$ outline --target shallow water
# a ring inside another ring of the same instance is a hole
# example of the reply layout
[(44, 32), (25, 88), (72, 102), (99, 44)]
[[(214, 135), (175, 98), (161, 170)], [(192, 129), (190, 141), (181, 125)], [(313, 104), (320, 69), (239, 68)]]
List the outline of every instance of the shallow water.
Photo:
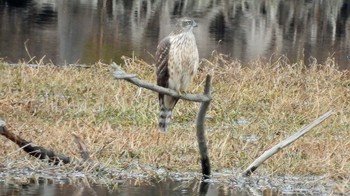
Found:
[(214, 50), (230, 56), (243, 62), (253, 61), (258, 58), (262, 58), (275, 60), (281, 55), (286, 55), (292, 63), (300, 59), (305, 59), (305, 65), (315, 60), (309, 57), (316, 57), (319, 62), (324, 62), (328, 56), (333, 56), (338, 64), (344, 68), (349, 68), (349, 61), (347, 57), (350, 53), (350, 2), (346, 0), (334, 0), (330, 1), (316, 0), (312, 1), (306, 0), (274, 0), (270, 1), (254, 0), (223, 0), (219, 1), (205, 0), (198, 1), (184, 0), (93, 0), (86, 1), (70, 0), (26, 0), (20, 1), (0, 0), (0, 57), (15, 64), (19, 60), (29, 61), (31, 59), (38, 61), (42, 59), (46, 62), (52, 61), (56, 64), (73, 63), (94, 63), (100, 60), (108, 63), (112, 61), (121, 62), (121, 55), (130, 56), (134, 55), (145, 60), (149, 63), (154, 63), (153, 57), (158, 41), (167, 35), (171, 30), (176, 18), (183, 16), (192, 16), (199, 25), (195, 30), (200, 56), (204, 58), (210, 58)]
[[(184, 182), (168, 180), (167, 181), (143, 183), (139, 184), (134, 182), (132, 183), (123, 184), (113, 187), (108, 187), (100, 185), (89, 185), (82, 183), (77, 184), (65, 183), (55, 183), (45, 182), (31, 183), (23, 185), (5, 185), (0, 183), (0, 195), (16, 195), (39, 196), (43, 195), (48, 196), (53, 195), (57, 196), (78, 195), (90, 196), (103, 195), (125, 195), (154, 196), (161, 195), (172, 196), (181, 195), (186, 196), (195, 195), (218, 196), (234, 195), (237, 196), (247, 196), (255, 193), (259, 193), (259, 195), (268, 195), (270, 196), (283, 194), (275, 190), (270, 189), (254, 190), (254, 192), (249, 192), (252, 190), (244, 189), (232, 189), (212, 184), (208, 184), (207, 187), (202, 186), (197, 182)], [(296, 194), (287, 194), (290, 195), (298, 195)]]
[[(164, 169), (155, 169), (151, 167), (141, 167), (146, 170), (139, 171), (139, 167), (126, 169), (115, 168), (113, 167), (109, 168), (102, 173), (99, 171), (86, 173), (77, 171), (66, 170), (60, 167), (41, 166), (36, 168), (20, 167), (8, 167), (0, 168), (0, 196), (11, 195), (55, 195), (59, 196), (64, 195), (147, 195), (205, 195), (209, 196), (230, 195), (242, 196), (251, 195), (264, 195), (268, 196), (277, 195), (287, 195), (291, 196), (300, 195), (341, 195), (346, 193), (336, 189), (342, 184), (323, 176), (269, 176), (256, 174), (249, 177), (241, 177), (241, 171), (223, 169), (221, 172), (214, 172), (211, 179), (205, 182), (200, 181), (201, 176), (199, 173), (187, 172), (175, 172)], [(146, 174), (152, 173), (152, 176)]]

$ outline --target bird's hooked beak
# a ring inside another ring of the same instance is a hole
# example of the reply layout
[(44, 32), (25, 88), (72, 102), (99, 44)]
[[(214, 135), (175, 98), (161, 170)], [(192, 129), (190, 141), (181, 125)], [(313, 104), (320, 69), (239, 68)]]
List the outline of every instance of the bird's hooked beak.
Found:
[(197, 23), (194, 21), (193, 22), (193, 27), (198, 27)]

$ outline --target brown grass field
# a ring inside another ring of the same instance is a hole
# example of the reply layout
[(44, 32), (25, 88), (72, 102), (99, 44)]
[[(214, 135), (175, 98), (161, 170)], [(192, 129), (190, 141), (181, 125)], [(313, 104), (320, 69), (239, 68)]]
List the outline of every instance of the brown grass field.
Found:
[[(245, 66), (220, 54), (209, 60), (203, 60), (198, 74), (190, 89), (190, 93), (202, 93), (204, 80), (207, 74), (212, 74), (213, 99), (208, 112), (206, 124), (209, 152), (213, 171), (244, 169), (262, 153), (329, 110), (333, 110), (335, 114), (300, 139), (265, 162), (255, 173), (265, 175), (324, 175), (333, 179), (349, 179), (350, 167), (350, 72), (338, 70), (332, 58), (323, 64), (311, 63), (306, 65), (302, 62), (291, 63), (283, 57), (272, 63), (257, 61)], [(73, 141), (72, 133), (80, 136), (88, 148), (94, 160), (118, 167), (122, 167), (131, 163), (143, 164), (175, 171), (184, 171), (200, 172), (200, 163), (194, 124), (199, 104), (180, 100), (175, 109), (170, 130), (166, 133), (160, 133), (157, 128), (158, 108), (158, 99), (156, 93), (137, 87), (125, 81), (114, 80), (112, 76), (113, 68), (107, 64), (97, 63), (88, 67), (43, 65), (34, 68), (26, 65), (15, 66), (9, 65), (5, 62), (0, 62), (0, 117), (6, 122), (9, 129), (27, 140), (68, 156), (79, 158), (79, 152)], [(0, 137), (0, 160), (2, 164), (29, 159), (33, 164), (37, 161), (19, 150), (17, 146), (4, 137)], [(125, 57), (125, 64), (121, 66), (129, 73), (137, 74), (141, 79), (155, 82), (154, 66), (138, 59)]]

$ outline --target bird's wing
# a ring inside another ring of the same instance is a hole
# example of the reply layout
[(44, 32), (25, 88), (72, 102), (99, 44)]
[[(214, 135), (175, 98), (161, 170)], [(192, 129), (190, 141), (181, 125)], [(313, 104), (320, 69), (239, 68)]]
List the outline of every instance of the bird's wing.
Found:
[(169, 51), (171, 43), (170, 42), (170, 38), (168, 37), (166, 37), (159, 43), (157, 47), (156, 58), (156, 64), (157, 72), (156, 70), (157, 78), (157, 83), (159, 86), (168, 87), (168, 80), (169, 78), (168, 67)]

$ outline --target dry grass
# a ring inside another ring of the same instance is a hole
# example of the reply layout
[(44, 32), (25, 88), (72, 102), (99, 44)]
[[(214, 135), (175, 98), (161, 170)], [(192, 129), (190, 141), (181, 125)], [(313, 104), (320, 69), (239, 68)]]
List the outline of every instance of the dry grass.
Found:
[[(267, 149), (310, 122), (326, 111), (331, 109), (337, 113), (301, 139), (273, 157), (256, 171), (261, 174), (324, 175), (332, 177), (347, 177), (350, 172), (350, 138), (349, 134), (350, 106), (350, 74), (346, 71), (339, 71), (331, 59), (322, 65), (315, 63), (306, 66), (301, 63), (290, 64), (284, 57), (273, 63), (256, 62), (244, 67), (238, 62), (226, 59), (224, 56), (218, 55), (211, 60), (202, 62), (201, 69), (192, 87), (194, 93), (201, 93), (206, 74), (210, 73), (213, 77), (213, 100), (210, 107), (207, 123), (209, 150), (213, 171), (219, 171), (225, 168), (245, 169), (250, 163)], [(176, 108), (169, 133), (159, 133), (157, 129), (158, 103), (156, 94), (136, 87), (124, 81), (112, 80), (112, 67), (98, 62), (89, 68), (69, 67), (59, 67), (47, 65), (34, 68), (24, 65), (15, 67), (0, 63), (0, 117), (6, 121), (10, 130), (35, 143), (69, 156), (80, 157), (71, 133), (81, 136), (95, 159), (116, 166), (125, 166), (132, 162), (166, 168), (175, 171), (200, 171), (199, 157), (194, 127), (194, 121), (199, 104), (180, 101)], [(134, 73), (146, 80), (155, 81), (154, 71), (152, 66), (140, 60), (126, 58), (124, 68), (130, 73)], [(0, 141), (0, 158), (1, 162), (23, 159), (24, 152), (17, 151), (17, 146), (1, 136)]]

